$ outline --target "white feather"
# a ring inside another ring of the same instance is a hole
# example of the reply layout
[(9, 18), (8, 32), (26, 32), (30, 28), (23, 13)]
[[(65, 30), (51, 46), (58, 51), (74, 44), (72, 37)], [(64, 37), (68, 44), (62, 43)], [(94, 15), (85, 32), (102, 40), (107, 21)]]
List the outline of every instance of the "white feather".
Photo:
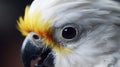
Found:
[[(57, 21), (52, 25), (55, 27), (60, 27), (66, 23), (71, 23), (71, 21), (75, 21), (74, 23), (86, 25), (85, 27), (89, 28), (90, 29), (92, 24), (95, 23), (104, 23), (106, 24), (96, 28), (95, 29), (95, 30), (87, 32), (86, 35), (88, 35), (81, 38), (81, 39), (74, 43), (69, 43), (69, 45), (67, 45), (67, 48), (69, 48), (73, 50), (71, 54), (68, 54), (63, 57), (62, 59), (59, 53), (55, 53), (55, 67), (120, 67), (120, 31), (119, 27), (112, 25), (112, 23), (120, 23), (120, 11), (119, 4), (113, 1), (109, 0), (34, 0), (34, 1), (30, 7), (29, 13), (30, 15), (36, 11), (41, 11), (43, 16), (43, 19), (46, 20), (51, 19), (51, 17), (55, 17), (55, 21)], [(118, 11), (119, 12), (114, 12), (114, 11)]]

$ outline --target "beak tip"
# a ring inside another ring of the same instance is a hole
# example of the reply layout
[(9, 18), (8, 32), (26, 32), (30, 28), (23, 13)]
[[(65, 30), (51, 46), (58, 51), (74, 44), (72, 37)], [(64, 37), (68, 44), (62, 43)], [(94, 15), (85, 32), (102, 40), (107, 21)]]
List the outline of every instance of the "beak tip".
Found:
[(36, 53), (38, 50), (38, 48), (34, 45), (31, 43), (29, 38), (26, 38), (23, 43), (22, 47), (21, 48), (21, 57), (22, 61), (25, 66), (26, 67), (30, 67), (31, 61), (31, 60), (36, 58), (37, 57)]
[(38, 62), (36, 66), (34, 67), (54, 67), (53, 60), (54, 59), (53, 56), (50, 55), (52, 55), (51, 50), (51, 48), (46, 48), (45, 50), (45, 46), (42, 44), (40, 43), (39, 45), (41, 46), (38, 46), (34, 43), (32, 42), (29, 36), (30, 36), (30, 35), (26, 37), (22, 45), (21, 50), (21, 58), (23, 63), (25, 67), (31, 67), (31, 60), (34, 60), (38, 58), (39, 57), (43, 58), (39, 61)]

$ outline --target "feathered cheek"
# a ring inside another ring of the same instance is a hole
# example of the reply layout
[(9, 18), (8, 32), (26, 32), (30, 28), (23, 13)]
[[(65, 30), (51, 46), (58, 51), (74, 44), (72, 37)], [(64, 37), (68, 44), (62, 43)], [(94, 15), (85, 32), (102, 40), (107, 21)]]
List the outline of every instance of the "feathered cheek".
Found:
[(54, 41), (53, 36), (53, 29), (49, 27), (49, 29), (39, 32), (40, 37), (41, 36), (43, 44), (44, 42), (46, 46), (46, 47), (50, 47), (53, 48), (54, 51), (58, 53), (60, 53), (61, 57), (62, 56), (65, 54), (67, 54), (71, 52), (71, 50), (62, 46), (56, 42)]
[(48, 30), (46, 30), (38, 32), (38, 33), (42, 39), (42, 42), (46, 44), (46, 47), (51, 46), (49, 47), (53, 47), (55, 44), (55, 43), (52, 37), (52, 29), (51, 28)]

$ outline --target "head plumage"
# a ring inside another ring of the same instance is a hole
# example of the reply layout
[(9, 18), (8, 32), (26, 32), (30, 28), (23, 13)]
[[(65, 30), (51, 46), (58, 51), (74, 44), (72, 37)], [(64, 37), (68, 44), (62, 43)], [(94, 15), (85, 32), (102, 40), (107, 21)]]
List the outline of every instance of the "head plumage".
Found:
[(29, 15), (28, 11), (29, 13), (29, 7), (27, 6), (25, 10), (25, 14), (23, 18), (21, 16), (19, 19), (17, 28), (18, 28), (21, 33), (25, 36), (27, 36), (30, 32), (34, 32), (39, 35), (42, 39), (43, 43), (45, 43), (47, 48), (47, 46), (53, 47), (56, 52), (59, 52), (57, 51), (61, 52), (62, 55), (62, 52), (60, 51), (66, 50), (64, 51), (69, 52), (71, 51), (67, 49), (63, 49), (63, 47), (56, 43), (52, 37), (53, 28), (52, 30), (51, 25), (53, 23), (53, 19), (49, 20), (44, 20), (43, 22), (42, 18), (42, 14), (39, 12), (37, 12), (37, 11), (30, 15)]

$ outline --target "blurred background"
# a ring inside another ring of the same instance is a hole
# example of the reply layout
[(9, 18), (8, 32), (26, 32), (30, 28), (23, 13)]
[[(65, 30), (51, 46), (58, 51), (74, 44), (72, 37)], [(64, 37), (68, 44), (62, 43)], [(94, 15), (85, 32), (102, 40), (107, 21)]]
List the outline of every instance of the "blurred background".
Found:
[(24, 10), (25, 6), (30, 4), (33, 1), (31, 0), (0, 0), (0, 67), (24, 67), (21, 61), (20, 56), (20, 51), (22, 42), (24, 39), (20, 33), (16, 28), (16, 21), (18, 20), (19, 16), (23, 16), (24, 12)]
[[(24, 38), (16, 28), (16, 21), (18, 20), (19, 16), (23, 16), (24, 12), (24, 10), (25, 6), (31, 4), (32, 0), (0, 0), (0, 67), (24, 67), (21, 61), (20, 55), (20, 51), (22, 43), (24, 39)], [(120, 0), (117, 0), (119, 1), (120, 1)]]

